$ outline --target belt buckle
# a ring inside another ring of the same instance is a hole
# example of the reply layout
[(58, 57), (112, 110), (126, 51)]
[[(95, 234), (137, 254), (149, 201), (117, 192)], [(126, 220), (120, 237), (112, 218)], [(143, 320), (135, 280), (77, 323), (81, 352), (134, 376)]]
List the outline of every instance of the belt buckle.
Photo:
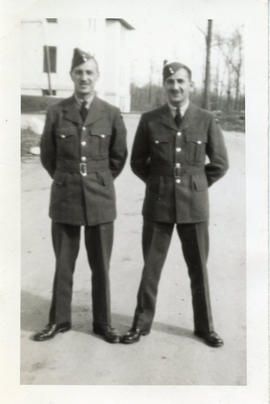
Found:
[(80, 163), (79, 166), (80, 173), (82, 176), (86, 176), (87, 174), (87, 164), (85, 163)]
[(176, 178), (180, 177), (180, 168), (176, 167), (174, 167), (174, 177)]

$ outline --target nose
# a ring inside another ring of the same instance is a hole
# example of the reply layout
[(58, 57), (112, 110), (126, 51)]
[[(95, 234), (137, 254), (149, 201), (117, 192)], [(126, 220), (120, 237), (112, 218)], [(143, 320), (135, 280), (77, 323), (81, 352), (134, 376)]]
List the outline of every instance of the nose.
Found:
[(178, 90), (179, 87), (177, 81), (174, 81), (172, 87), (174, 90)]
[(87, 79), (87, 73), (86, 72), (82, 72), (81, 79), (84, 81), (88, 80)]

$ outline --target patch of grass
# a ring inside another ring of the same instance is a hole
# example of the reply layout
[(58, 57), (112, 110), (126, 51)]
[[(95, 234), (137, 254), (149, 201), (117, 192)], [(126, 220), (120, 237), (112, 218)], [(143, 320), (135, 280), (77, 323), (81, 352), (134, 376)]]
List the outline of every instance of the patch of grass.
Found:
[(35, 133), (30, 129), (22, 129), (21, 134), (21, 157), (26, 157), (33, 156), (30, 152), (30, 148), (32, 147), (39, 146), (40, 140), (40, 136)]
[(228, 131), (245, 132), (245, 115), (242, 113), (233, 113), (229, 114), (223, 113), (215, 113), (216, 116), (222, 129)]

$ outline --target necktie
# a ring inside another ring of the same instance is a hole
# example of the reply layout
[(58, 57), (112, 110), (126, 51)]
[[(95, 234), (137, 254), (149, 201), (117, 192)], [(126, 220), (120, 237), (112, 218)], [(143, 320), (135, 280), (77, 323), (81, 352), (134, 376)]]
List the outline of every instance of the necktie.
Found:
[(83, 121), (85, 121), (88, 111), (87, 107), (86, 109), (86, 103), (87, 105), (86, 101), (83, 101), (81, 105), (80, 111), (80, 115), (81, 115)]
[(174, 119), (177, 126), (179, 127), (181, 123), (182, 118), (180, 112), (179, 108), (176, 109), (176, 114)]

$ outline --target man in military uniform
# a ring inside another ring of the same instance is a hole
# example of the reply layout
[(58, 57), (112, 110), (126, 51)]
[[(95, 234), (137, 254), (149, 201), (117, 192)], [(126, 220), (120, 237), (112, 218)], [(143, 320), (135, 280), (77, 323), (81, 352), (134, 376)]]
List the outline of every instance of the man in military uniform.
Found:
[(73, 274), (76, 260), (79, 250), (81, 226), (84, 226), (87, 255), (92, 272), (93, 331), (111, 343), (119, 342), (119, 336), (111, 327), (109, 267), (113, 238), (113, 221), (116, 216), (114, 180), (122, 170), (127, 157), (126, 138), (126, 130), (119, 109), (96, 97), (95, 86), (99, 76), (98, 64), (93, 56), (76, 48), (74, 51), (70, 75), (74, 85), (74, 92), (73, 96), (60, 102), (48, 109), (44, 131), (41, 140), (41, 162), (53, 180), (49, 213), (52, 220), (52, 234), (53, 246), (56, 258), (56, 266), (48, 325), (40, 332), (34, 335), (35, 341), (43, 341), (54, 337), (57, 333), (68, 331), (71, 327), (71, 307)]
[[(131, 166), (135, 174), (146, 183), (146, 193), (143, 208), (144, 223), (143, 228), (143, 244), (144, 266), (137, 297), (137, 305), (132, 327), (122, 338), (122, 342), (127, 344), (137, 342), (141, 336), (150, 332), (155, 312), (156, 300), (160, 276), (175, 225), (180, 239), (191, 282), (192, 299), (194, 316), (195, 334), (208, 344), (214, 347), (223, 346), (223, 341), (214, 330), (211, 310), (206, 263), (208, 254), (208, 187), (224, 175), (228, 167), (227, 154), (221, 132), (211, 113), (197, 107), (189, 101), (189, 95), (192, 88), (191, 70), (185, 65), (175, 62), (163, 66), (163, 85), (168, 98), (168, 104), (142, 115), (135, 137), (131, 158)], [(206, 165), (206, 155), (210, 159)]]

